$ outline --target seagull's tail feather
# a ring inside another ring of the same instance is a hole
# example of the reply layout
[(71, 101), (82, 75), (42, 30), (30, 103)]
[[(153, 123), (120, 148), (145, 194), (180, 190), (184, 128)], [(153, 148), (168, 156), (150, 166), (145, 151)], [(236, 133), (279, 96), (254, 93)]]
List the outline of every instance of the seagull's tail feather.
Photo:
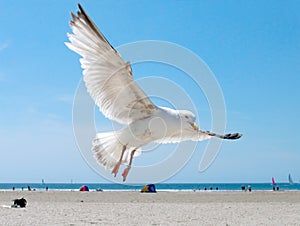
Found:
[[(120, 131), (112, 131), (114, 132), (97, 133), (96, 136), (93, 141), (93, 147), (92, 149), (95, 157), (97, 161), (101, 164), (107, 169), (112, 169), (118, 162), (121, 156), (122, 151), (124, 145), (119, 141), (118, 136), (119, 134), (120, 136)], [(125, 164), (129, 162), (131, 152), (136, 148), (130, 147), (126, 147), (126, 150), (124, 154), (122, 159), (122, 163)], [(139, 155), (141, 153), (141, 149), (137, 149), (134, 155), (135, 156)]]

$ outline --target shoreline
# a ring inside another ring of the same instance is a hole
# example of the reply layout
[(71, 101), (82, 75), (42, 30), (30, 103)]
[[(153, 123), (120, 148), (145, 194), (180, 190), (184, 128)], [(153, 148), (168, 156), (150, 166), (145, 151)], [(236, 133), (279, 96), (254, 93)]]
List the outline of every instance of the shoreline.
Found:
[[(186, 192), (193, 191), (199, 192), (218, 191), (242, 191), (242, 187), (243, 188), (248, 191), (250, 186), (252, 191), (271, 191), (275, 190), (284, 191), (300, 191), (300, 184), (296, 183), (292, 185), (287, 183), (277, 183), (276, 185), (272, 185), (269, 183), (196, 183), (187, 183), (189, 184), (181, 183), (159, 183), (155, 184), (157, 192), (158, 191)], [(28, 190), (27, 186), (32, 190), (46, 190), (46, 189), (58, 191), (76, 191), (85, 184), (88, 187), (90, 191), (101, 189), (105, 191), (140, 191), (145, 184), (143, 185), (104, 183), (76, 183), (72, 184), (64, 183), (43, 183), (45, 184), (37, 183), (0, 183), (0, 191), (3, 190)]]
[[(41, 200), (48, 202), (75, 202), (79, 200), (88, 202), (111, 203), (118, 203), (137, 202), (144, 203), (151, 202), (174, 203), (186, 203), (219, 202), (223, 203), (230, 202), (254, 202), (258, 203), (265, 202), (281, 202), (300, 203), (300, 191), (246, 191), (195, 191), (159, 191), (156, 193), (142, 193), (139, 191), (106, 191), (102, 192), (96, 191), (59, 191), (55, 190), (41, 191), (38, 190), (34, 191), (29, 191), (0, 191), (0, 198), (1, 202), (5, 202), (5, 200), (9, 202), (14, 199), (23, 197), (29, 200), (37, 201)], [(1, 205), (8, 203), (0, 203)]]
[[(192, 192), (209, 193), (214, 192), (212, 193), (225, 192), (239, 192), (243, 193), (260, 192), (298, 192), (300, 193), (299, 189), (290, 189), (281, 188), (278, 190), (273, 190), (272, 188), (268, 189), (254, 189), (252, 188), (250, 192), (247, 187), (246, 190), (238, 189), (205, 189), (207, 190), (201, 189), (164, 189), (156, 188), (157, 193), (158, 192)], [(48, 192), (52, 191), (63, 192), (78, 192), (80, 187), (72, 188), (64, 189), (66, 188), (60, 189), (62, 188), (54, 188), (48, 187), (48, 189), (46, 189), (46, 185), (45, 187), (37, 187), (39, 188), (32, 187), (29, 191), (27, 187), (23, 189), (18, 187), (13, 189), (14, 188), (0, 188), (0, 192), (44, 192), (42, 191)], [(140, 192), (142, 187), (141, 185), (141, 187), (134, 189), (135, 188), (129, 189), (104, 189), (101, 187), (94, 189), (96, 188), (89, 189), (89, 192)], [(102, 191), (98, 191), (96, 190), (100, 188), (102, 189)]]
[[(240, 190), (225, 190), (221, 189), (217, 190), (212, 190), (206, 189), (208, 190), (184, 189), (156, 189), (157, 192), (172, 192), (176, 193), (177, 192), (181, 192), (186, 193), (184, 192), (203, 193), (212, 193), (225, 192), (232, 193), (230, 192), (236, 193), (234, 192), (241, 193), (264, 192), (275, 192), (273, 193), (280, 192), (299, 192), (300, 194), (300, 190), (296, 189), (286, 189), (275, 190), (275, 191), (271, 189), (267, 190), (257, 190), (259, 189), (248, 191), (247, 189), (246, 191)], [(47, 191), (45, 188), (38, 188), (36, 189), (34, 188), (30, 191), (27, 190), (27, 188), (23, 190), (19, 189), (21, 188), (16, 188), (15, 190), (9, 189), (0, 189), (0, 192), (52, 192), (50, 191), (59, 192), (80, 192), (79, 189), (51, 189), (50, 187)], [(87, 192), (140, 192), (141, 189), (135, 189), (137, 190), (131, 189), (106, 189), (102, 191), (98, 191), (95, 189), (91, 189)]]

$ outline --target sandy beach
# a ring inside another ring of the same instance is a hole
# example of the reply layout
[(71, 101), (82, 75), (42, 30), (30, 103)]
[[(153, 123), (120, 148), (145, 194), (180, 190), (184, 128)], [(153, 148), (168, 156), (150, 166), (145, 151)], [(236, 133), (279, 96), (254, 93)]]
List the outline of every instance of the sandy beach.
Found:
[[(99, 225), (300, 225), (300, 191), (287, 191), (273, 192), (269, 191), (237, 192), (227, 192), (223, 191), (213, 192), (160, 192), (152, 194), (143, 194), (138, 192), (116, 191), (95, 192), (61, 191), (53, 191), (0, 191), (0, 213), (1, 225), (88, 225), (92, 224)], [(2, 205), (11, 205), (13, 199), (23, 197), (28, 201), (27, 208), (6, 208)]]

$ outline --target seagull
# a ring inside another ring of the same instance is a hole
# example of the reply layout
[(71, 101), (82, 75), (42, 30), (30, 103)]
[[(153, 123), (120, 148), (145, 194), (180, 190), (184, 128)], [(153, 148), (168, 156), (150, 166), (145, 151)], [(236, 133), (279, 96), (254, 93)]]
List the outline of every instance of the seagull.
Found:
[(67, 33), (70, 42), (66, 42), (67, 47), (77, 53), (82, 57), (80, 61), (83, 72), (83, 78), (88, 92), (105, 117), (124, 125), (122, 129), (110, 132), (97, 133), (92, 144), (92, 149), (94, 156), (99, 163), (107, 169), (112, 170), (112, 174), (116, 176), (121, 165), (127, 165), (122, 174), (124, 182), (125, 181), (132, 165), (133, 158), (141, 154), (142, 147), (151, 142), (164, 143), (175, 143), (188, 140), (199, 141), (215, 138), (234, 140), (241, 137), (242, 133), (232, 133), (221, 135), (212, 132), (200, 130), (196, 123), (196, 117), (192, 112), (185, 110), (177, 110), (165, 107), (157, 106), (152, 102), (134, 80), (131, 67), (130, 62), (125, 62), (120, 55), (108, 41), (100, 31), (84, 10), (80, 4), (78, 4), (79, 10), (75, 16), (72, 12), (71, 15), (72, 19), (69, 23), (73, 33)]

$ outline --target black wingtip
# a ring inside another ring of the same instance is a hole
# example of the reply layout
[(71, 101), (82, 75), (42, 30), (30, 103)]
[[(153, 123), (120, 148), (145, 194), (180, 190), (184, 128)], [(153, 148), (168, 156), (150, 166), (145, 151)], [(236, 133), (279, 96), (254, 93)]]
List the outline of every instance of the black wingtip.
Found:
[(85, 15), (86, 14), (82, 6), (78, 3), (78, 7), (81, 13)]
[(241, 138), (243, 135), (244, 134), (239, 133), (236, 133), (232, 134), (226, 134), (224, 137), (224, 139), (228, 139), (233, 140)]

